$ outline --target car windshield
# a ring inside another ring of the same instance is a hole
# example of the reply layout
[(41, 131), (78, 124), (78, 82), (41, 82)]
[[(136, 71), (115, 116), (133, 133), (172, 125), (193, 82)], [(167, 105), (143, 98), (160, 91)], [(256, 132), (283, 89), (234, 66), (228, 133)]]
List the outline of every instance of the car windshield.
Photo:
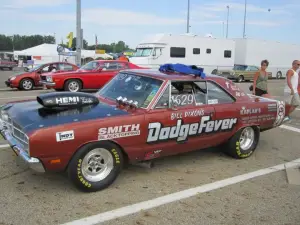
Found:
[(96, 61), (92, 61), (90, 62), (89, 62), (80, 68), (82, 70), (93, 70), (97, 69), (100, 65), (100, 63)]
[(247, 67), (246, 65), (234, 65), (233, 71), (234, 70), (236, 70), (245, 71)]
[(150, 56), (153, 49), (154, 48), (137, 48), (135, 54), (134, 52), (133, 57), (143, 57)]
[(29, 68), (29, 72), (33, 72), (38, 70), (39, 69), (43, 66), (44, 66), (44, 64), (42, 65), (38, 65), (30, 69)]
[(101, 97), (113, 100), (121, 96), (124, 98), (125, 97), (129, 100), (138, 101), (138, 107), (147, 108), (150, 103), (157, 93), (163, 82), (163, 81), (157, 79), (130, 74), (122, 72), (117, 75), (108, 83), (104, 87), (98, 91), (97, 95)]

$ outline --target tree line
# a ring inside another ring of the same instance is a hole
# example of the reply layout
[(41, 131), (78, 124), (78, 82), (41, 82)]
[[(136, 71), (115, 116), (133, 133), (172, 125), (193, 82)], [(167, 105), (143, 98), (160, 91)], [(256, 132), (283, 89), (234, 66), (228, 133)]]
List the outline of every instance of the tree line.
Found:
[[(28, 35), (30, 36), (22, 35), (18, 35), (8, 36), (1, 34), (0, 35), (0, 51), (8, 51), (10, 52), (14, 50), (22, 50), (36, 46), (44, 43), (51, 44), (55, 44), (56, 42), (55, 37), (50, 35), (45, 36), (39, 35)], [(127, 44), (123, 41), (118, 41), (117, 43), (105, 44), (98, 44), (97, 46), (93, 45), (89, 45), (87, 41), (84, 38), (83, 43), (83, 49), (89, 50), (93, 50), (98, 49), (104, 50), (107, 52), (113, 52), (117, 53), (125, 51), (131, 50)], [(72, 48), (76, 48), (76, 37), (74, 37), (72, 43)], [(64, 44), (65, 43), (59, 43), (62, 45), (66, 47), (68, 43)]]

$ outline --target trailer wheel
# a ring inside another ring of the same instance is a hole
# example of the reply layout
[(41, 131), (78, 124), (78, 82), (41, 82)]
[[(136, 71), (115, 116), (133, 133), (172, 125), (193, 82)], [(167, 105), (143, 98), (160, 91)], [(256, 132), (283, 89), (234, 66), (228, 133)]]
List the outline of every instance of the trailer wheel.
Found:
[(281, 71), (278, 71), (276, 75), (276, 76), (277, 79), (281, 79), (282, 78), (282, 74)]
[(244, 76), (243, 75), (239, 75), (238, 79), (237, 80), (238, 83), (242, 83), (240, 82), (244, 81)]

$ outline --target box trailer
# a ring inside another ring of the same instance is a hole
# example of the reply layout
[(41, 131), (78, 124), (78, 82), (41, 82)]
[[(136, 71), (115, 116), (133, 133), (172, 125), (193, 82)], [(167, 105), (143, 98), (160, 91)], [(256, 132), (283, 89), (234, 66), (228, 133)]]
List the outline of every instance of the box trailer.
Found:
[(235, 41), (228, 39), (218, 39), (211, 37), (205, 37), (189, 34), (157, 34), (141, 42), (137, 45), (135, 54), (128, 60), (133, 63), (142, 66), (153, 68), (157, 68), (161, 65), (167, 63), (178, 63), (203, 67), (205, 72), (210, 73), (217, 68), (231, 68), (234, 66), (235, 52)]
[(260, 66), (261, 61), (265, 59), (269, 60), (269, 66), (267, 70), (272, 73), (272, 78), (285, 78), (287, 70), (291, 68), (293, 60), (300, 60), (300, 45), (284, 43), (275, 41), (265, 40), (252, 39), (246, 38), (238, 38), (234, 39), (231, 39), (235, 41), (235, 58), (234, 60), (236, 65), (243, 65)]

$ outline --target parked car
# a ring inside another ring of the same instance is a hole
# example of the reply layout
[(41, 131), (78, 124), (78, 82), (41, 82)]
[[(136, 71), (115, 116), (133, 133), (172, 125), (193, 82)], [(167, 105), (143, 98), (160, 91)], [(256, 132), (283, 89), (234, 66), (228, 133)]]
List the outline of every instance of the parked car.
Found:
[[(251, 65), (234, 65), (233, 69), (228, 69), (214, 70), (212, 73), (223, 77), (228, 79), (237, 81), (238, 82), (242, 82), (248, 80), (248, 81), (253, 80), (254, 77), (256, 72), (259, 70), (259, 67)], [(271, 78), (272, 78), (272, 72), (268, 72), (268, 77)]]
[(20, 90), (31, 90), (35, 87), (43, 86), (40, 83), (40, 75), (42, 74), (51, 72), (54, 67), (56, 71), (52, 74), (58, 74), (62, 72), (70, 71), (74, 71), (78, 69), (79, 68), (75, 65), (67, 62), (51, 62), (53, 63), (49, 63), (38, 65), (21, 73), (11, 76), (5, 83), (7, 87), (16, 88)]
[(18, 66), (17, 62), (9, 60), (0, 59), (0, 68), (2, 71), (5, 67), (6, 68), (10, 70), (14, 70), (12, 69)]
[(128, 69), (132, 69), (143, 68), (128, 62), (116, 60), (96, 60), (88, 63), (81, 67), (79, 70), (71, 72), (56, 74), (49, 74), (41, 75), (41, 79), (40, 83), (45, 84), (47, 88), (52, 88), (58, 91), (62, 91), (79, 92), (83, 89), (97, 89), (97, 90), (103, 86), (121, 70)]
[(70, 178), (77, 188), (87, 192), (98, 191), (108, 187), (118, 176), (124, 165), (128, 163), (151, 163), (153, 159), (216, 146), (222, 146), (221, 150), (234, 158), (241, 159), (250, 157), (256, 149), (260, 138), (260, 133), (277, 127), (288, 120), (290, 106), (280, 101), (247, 94), (231, 81), (218, 76), (208, 75), (204, 78), (191, 74), (163, 72), (143, 69), (134, 69), (120, 71), (116, 76), (95, 94), (79, 92), (53, 92), (40, 95), (36, 100), (8, 103), (1, 108), (0, 130), (2, 135), (8, 142), (18, 157), (23, 160), (33, 169), (40, 172), (53, 171), (60, 172), (67, 171)]

